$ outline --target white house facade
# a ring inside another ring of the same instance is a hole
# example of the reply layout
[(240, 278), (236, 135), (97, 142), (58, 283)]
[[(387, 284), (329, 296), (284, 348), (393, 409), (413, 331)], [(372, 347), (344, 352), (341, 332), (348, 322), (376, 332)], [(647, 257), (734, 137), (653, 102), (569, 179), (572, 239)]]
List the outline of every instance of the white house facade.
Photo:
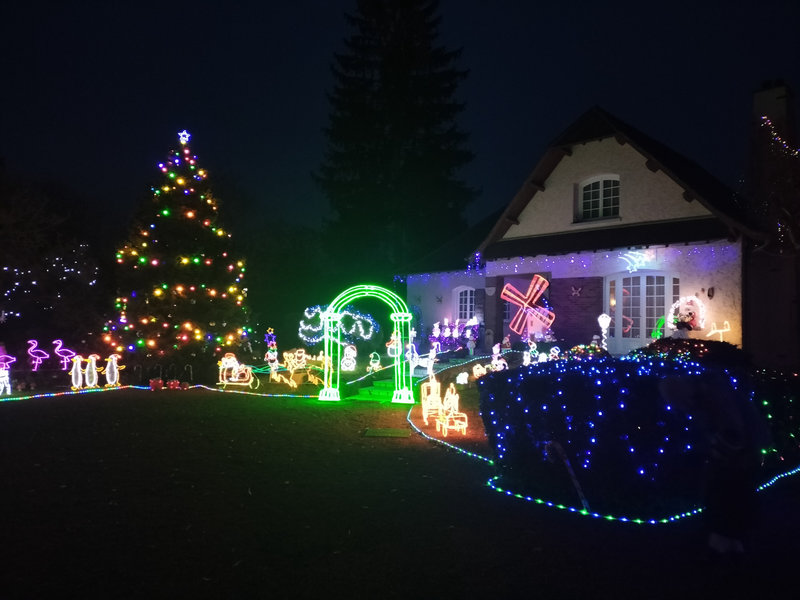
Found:
[[(512, 342), (547, 335), (566, 347), (585, 344), (600, 336), (612, 354), (620, 355), (650, 343), (654, 338), (673, 335), (728, 342), (741, 347), (745, 338), (743, 292), (748, 235), (756, 235), (740, 223), (731, 191), (695, 164), (597, 107), (588, 111), (554, 140), (512, 201), (477, 248), (484, 268), (407, 276), (408, 304), (418, 306), (427, 330), (436, 321), (475, 317), (482, 323), (485, 347), (508, 336)], [(543, 319), (525, 318), (525, 327), (513, 332), (511, 322), (521, 308), (555, 314), (552, 324)], [(537, 274), (547, 282), (544, 291), (528, 295), (531, 279)], [(610, 318), (605, 329), (597, 319), (605, 313)], [(503, 289), (511, 289), (511, 303), (503, 298)]]

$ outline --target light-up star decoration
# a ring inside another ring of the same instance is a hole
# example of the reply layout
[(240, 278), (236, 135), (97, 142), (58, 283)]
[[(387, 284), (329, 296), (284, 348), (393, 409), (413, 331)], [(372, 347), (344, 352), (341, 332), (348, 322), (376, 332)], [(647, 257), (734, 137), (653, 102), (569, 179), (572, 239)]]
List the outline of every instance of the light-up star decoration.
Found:
[(543, 324), (545, 328), (549, 328), (555, 320), (555, 315), (551, 310), (535, 305), (549, 285), (547, 280), (537, 274), (531, 280), (528, 290), (524, 295), (511, 284), (507, 282), (501, 293), (501, 298), (519, 307), (519, 309), (509, 324), (509, 329), (520, 335), (527, 324), (534, 319)]
[(178, 133), (180, 142), (182, 144), (187, 144), (191, 136), (185, 129), (184, 130)]
[(638, 271), (639, 268), (644, 266), (648, 262), (648, 257), (646, 253), (638, 251), (629, 251), (619, 257), (626, 263), (628, 272), (631, 273)]

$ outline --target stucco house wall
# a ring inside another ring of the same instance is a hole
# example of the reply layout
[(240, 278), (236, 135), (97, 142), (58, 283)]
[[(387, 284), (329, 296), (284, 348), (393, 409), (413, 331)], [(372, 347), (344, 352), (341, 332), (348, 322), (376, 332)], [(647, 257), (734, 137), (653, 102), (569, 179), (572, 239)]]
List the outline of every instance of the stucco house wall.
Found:
[[(597, 229), (630, 224), (701, 217), (708, 217), (711, 213), (698, 202), (688, 202), (682, 198), (683, 190), (662, 171), (652, 171), (647, 166), (647, 159), (639, 153), (629, 144), (621, 144), (613, 137), (574, 146), (571, 156), (562, 159), (558, 166), (544, 183), (544, 190), (535, 194), (535, 201), (526, 206), (518, 217), (519, 224), (513, 224), (502, 238), (508, 239), (582, 230)], [(619, 176), (620, 185), (620, 204), (619, 217), (582, 222), (575, 222), (575, 208), (581, 183), (601, 175)]]
[[(665, 274), (680, 280), (678, 298), (696, 297), (705, 309), (705, 323), (702, 328), (689, 332), (689, 337), (727, 341), (736, 345), (742, 345), (742, 251), (740, 242), (717, 242), (687, 245), (651, 247), (637, 251), (635, 264), (630, 249), (574, 253), (560, 256), (521, 257), (489, 261), (486, 266), (486, 277), (499, 290), (509, 281), (519, 289), (526, 289), (524, 283), (537, 273), (549, 275), (550, 287), (547, 303), (556, 315), (552, 328), (555, 337), (569, 345), (591, 342), (593, 335), (602, 333), (596, 319), (601, 313), (616, 314), (616, 333), (626, 327), (620, 315), (610, 304), (608, 281), (613, 278)], [(609, 339), (609, 350), (614, 354), (623, 354), (650, 341), (645, 335), (636, 340), (624, 340), (618, 335)], [(515, 342), (519, 337), (508, 329), (508, 321), (503, 321), (503, 335), (510, 335)], [(597, 277), (603, 282), (602, 302), (597, 302)], [(486, 299), (501, 302), (499, 293)], [(724, 329), (725, 333), (709, 335), (711, 331)], [(672, 289), (666, 291), (672, 301)]]

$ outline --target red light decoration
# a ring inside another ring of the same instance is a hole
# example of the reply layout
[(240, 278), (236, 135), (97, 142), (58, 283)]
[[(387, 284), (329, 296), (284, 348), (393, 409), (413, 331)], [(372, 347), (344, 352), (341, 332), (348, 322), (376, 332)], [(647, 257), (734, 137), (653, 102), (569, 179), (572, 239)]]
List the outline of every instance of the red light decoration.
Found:
[(529, 318), (535, 318), (547, 328), (551, 326), (555, 319), (555, 314), (551, 311), (535, 304), (549, 286), (549, 282), (537, 273), (531, 280), (528, 290), (524, 295), (511, 284), (507, 282), (501, 293), (501, 298), (516, 305), (519, 309), (509, 324), (510, 329), (516, 333), (521, 334)]

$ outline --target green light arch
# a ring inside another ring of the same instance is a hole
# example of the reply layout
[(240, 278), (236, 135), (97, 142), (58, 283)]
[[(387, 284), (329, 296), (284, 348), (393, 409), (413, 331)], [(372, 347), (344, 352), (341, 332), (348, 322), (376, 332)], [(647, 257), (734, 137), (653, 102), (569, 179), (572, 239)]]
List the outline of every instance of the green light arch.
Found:
[(324, 337), (324, 354), (326, 358), (324, 365), (323, 388), (320, 392), (319, 399), (325, 401), (340, 401), (340, 371), (339, 367), (342, 344), (341, 339), (341, 329), (337, 326), (342, 317), (341, 310), (347, 305), (360, 298), (367, 297), (377, 298), (387, 304), (393, 312), (389, 315), (394, 327), (393, 333), (399, 348), (394, 360), (394, 389), (392, 403), (414, 404), (414, 399), (412, 390), (413, 382), (411, 369), (405, 358), (405, 347), (410, 338), (412, 315), (403, 299), (393, 292), (379, 286), (371, 285), (356, 285), (340, 293), (330, 304), (325, 312), (321, 315)]

